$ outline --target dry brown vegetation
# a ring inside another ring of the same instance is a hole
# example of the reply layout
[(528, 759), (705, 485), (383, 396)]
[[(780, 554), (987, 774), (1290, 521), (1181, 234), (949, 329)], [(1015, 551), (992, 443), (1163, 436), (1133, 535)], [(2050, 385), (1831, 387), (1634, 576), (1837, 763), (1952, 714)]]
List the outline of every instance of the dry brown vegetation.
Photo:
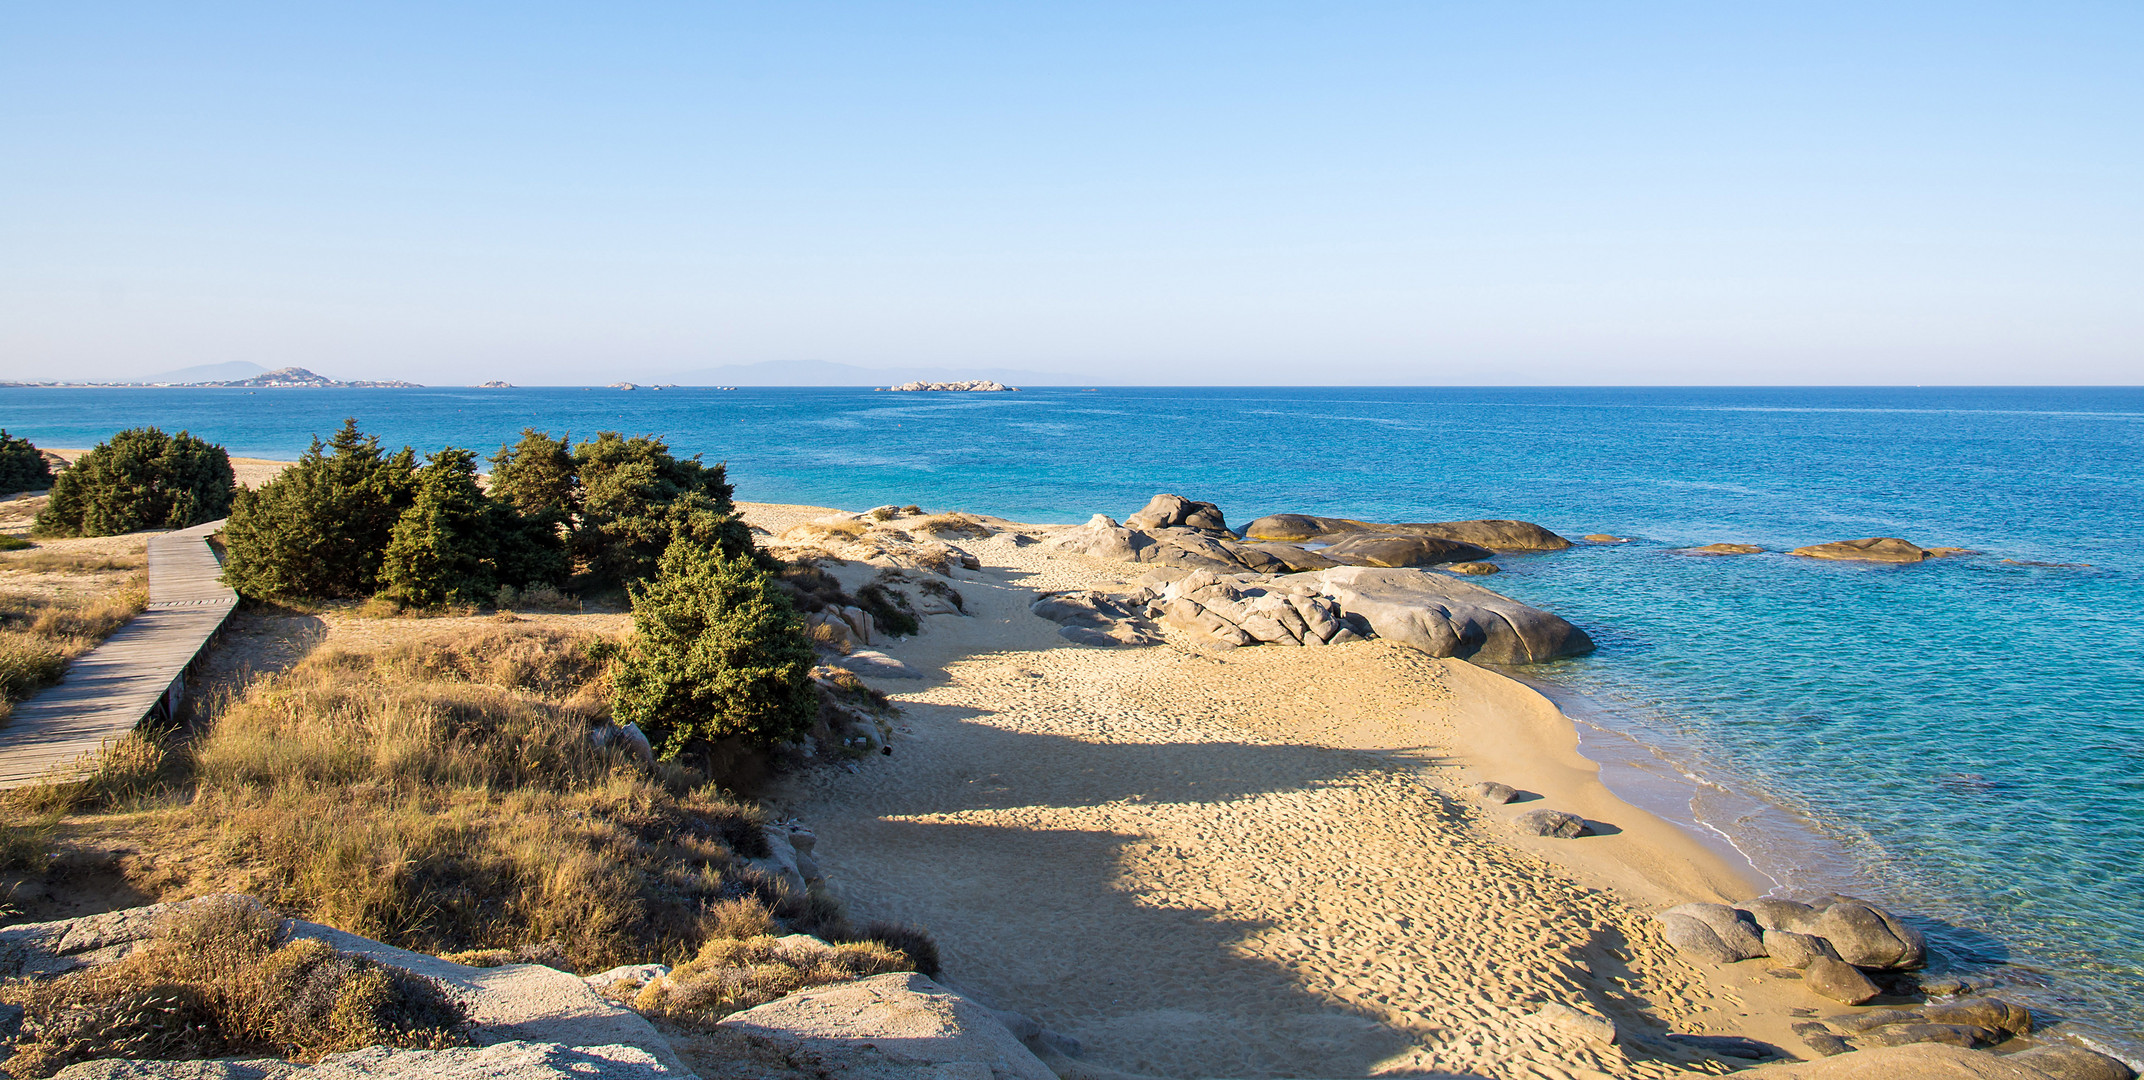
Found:
[(147, 606), (146, 580), (137, 573), (121, 580), (113, 590), (44, 594), (10, 591), (0, 592), (0, 720), (4, 720), (14, 703), (59, 680), (67, 662), (91, 649)]
[(665, 977), (643, 986), (631, 1000), (635, 1010), (687, 1025), (709, 1025), (734, 1012), (760, 1005), (803, 989), (914, 968), (912, 958), (876, 940), (831, 945), (805, 936), (777, 937), (765, 933), (755, 936), (710, 939), (695, 957)]
[(214, 718), (193, 744), (167, 752), (154, 738), (136, 736), (107, 750), (103, 766), (82, 783), (17, 790), (0, 799), (11, 828), (0, 834), (0, 855), (26, 860), (44, 844), (54, 815), (91, 809), (128, 812), (112, 829), (157, 858), (134, 884), (167, 900), (209, 892), (242, 892), (303, 917), (413, 950), (501, 962), (518, 957), (586, 972), (622, 963), (688, 960), (710, 939), (761, 934), (777, 914), (793, 929), (840, 940), (862, 936), (823, 893), (795, 894), (745, 862), (768, 853), (762, 813), (672, 762), (647, 771), (617, 750), (592, 745), (590, 728), (609, 721), (608, 697), (616, 640), (520, 620), (483, 623), (363, 652), (327, 647), (280, 675), (263, 677), (211, 707)]
[(51, 979), (17, 982), (0, 989), (0, 997), (25, 1009), (21, 1031), (6, 1069), (17, 1078), (46, 1077), (77, 1061), (113, 1057), (177, 1060), (265, 1054), (308, 1062), (333, 1052), (375, 1045), (429, 1048), (466, 1044), (464, 1016), (438, 986), (423, 978), (341, 952), (315, 939), (286, 940), (280, 918), (252, 903), (214, 897), (171, 917), (145, 946), (118, 960)]

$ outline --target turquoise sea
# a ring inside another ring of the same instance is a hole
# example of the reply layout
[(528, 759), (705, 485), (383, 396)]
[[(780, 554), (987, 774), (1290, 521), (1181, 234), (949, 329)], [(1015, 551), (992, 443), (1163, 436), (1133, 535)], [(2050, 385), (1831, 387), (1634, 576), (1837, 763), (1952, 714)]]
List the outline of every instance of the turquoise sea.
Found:
[[(1487, 584), (1578, 621), (1601, 645), (1595, 656), (1527, 671), (1582, 720), (1586, 743), (1620, 791), (1743, 851), (1788, 891), (1854, 891), (1914, 912), (1955, 969), (2002, 978), (2048, 1017), (2067, 1017), (2119, 1035), (2144, 1028), (2144, 393), (2141, 389), (1114, 389), (923, 395), (849, 390), (0, 390), (0, 426), (49, 446), (87, 446), (127, 425), (185, 428), (245, 456), (292, 457), (351, 415), (392, 445), (497, 447), (527, 425), (584, 435), (607, 429), (665, 435), (676, 450), (727, 461), (740, 498), (860, 508), (897, 501), (1047, 522), (1129, 514), (1160, 490), (1218, 502), (1234, 524), (1282, 510), (1383, 520), (1527, 518), (1571, 536), (1610, 532), (1633, 542), (1500, 560), (1508, 571)], [(1775, 554), (1703, 560), (1670, 549), (1724, 540), (1787, 547), (1879, 534), (1982, 553), (1907, 567), (1820, 563)]]

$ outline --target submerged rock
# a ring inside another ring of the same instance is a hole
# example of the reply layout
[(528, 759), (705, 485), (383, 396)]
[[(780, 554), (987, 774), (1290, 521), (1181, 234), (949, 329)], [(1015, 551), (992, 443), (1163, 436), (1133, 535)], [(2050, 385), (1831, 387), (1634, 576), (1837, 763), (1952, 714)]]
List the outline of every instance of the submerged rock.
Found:
[(1481, 561), (1470, 561), (1451, 564), (1443, 567), (1444, 572), (1463, 574), (1471, 576), (1482, 576), (1493, 575), (1501, 572), (1501, 568), (1493, 563)]

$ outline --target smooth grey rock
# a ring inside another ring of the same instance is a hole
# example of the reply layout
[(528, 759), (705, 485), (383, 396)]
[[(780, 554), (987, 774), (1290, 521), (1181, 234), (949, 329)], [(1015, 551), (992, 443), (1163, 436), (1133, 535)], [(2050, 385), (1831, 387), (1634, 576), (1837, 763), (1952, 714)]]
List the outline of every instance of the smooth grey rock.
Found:
[(257, 1080), (301, 1074), (309, 1070), (273, 1059), (246, 1059), (167, 1061), (120, 1059), (112, 1058), (80, 1062), (60, 1070), (51, 1080)]
[(1820, 956), (1839, 959), (1836, 953), (1824, 939), (1781, 929), (1773, 929), (1764, 931), (1762, 938), (1764, 953), (1775, 961), (1775, 966), (1796, 970), (1803, 969)]
[(886, 679), (924, 679), (924, 675), (892, 656), (875, 650), (857, 650), (847, 655), (833, 658), (832, 663), (859, 676)]
[(1282, 572), (1297, 572), (1324, 569), (1341, 564), (1319, 552), (1306, 549), (1296, 545), (1274, 542), (1261, 542), (1226, 545), (1248, 564), (1247, 552), (1262, 555), (1272, 559), (1281, 565)]
[(1509, 785), (1492, 781), (1486, 781), (1475, 785), (1476, 794), (1482, 802), (1494, 805), (1508, 804), (1517, 797), (1518, 790)]
[(827, 1068), (827, 1075), (894, 1075), (888, 1067), (908, 1066), (920, 1077), (933, 1067), (945, 1076), (987, 1076), (994, 1080), (1054, 1080), (1058, 1079), (990, 1010), (915, 973), (893, 973), (851, 982), (809, 989), (728, 1017), (716, 1024), (716, 1031), (764, 1048), (808, 1055)]
[(1728, 947), (1707, 924), (1689, 915), (1673, 912), (1664, 912), (1654, 917), (1662, 924), (1662, 935), (1683, 954), (1702, 962), (1725, 965), (1737, 962), (1747, 958), (1740, 952)]
[(1813, 1032), (1803, 1035), (1803, 1043), (1814, 1053), (1824, 1058), (1854, 1051), (1852, 1045), (1838, 1035), (1824, 1032)]
[(1763, 553), (1766, 549), (1761, 546), (1741, 543), (1715, 543), (1706, 545), (1678, 550), (1678, 554), (1710, 557), (1746, 555)]
[(2048, 1080), (2048, 1074), (2014, 1063), (2015, 1058), (1938, 1044), (1918, 1044), (1904, 1047), (1864, 1049), (1814, 1061), (1770, 1066), (1747, 1074), (1749, 1080)]
[(2048, 1044), (2007, 1056), (2005, 1061), (2034, 1069), (2058, 1080), (2131, 1080), (2134, 1074), (2127, 1064), (2119, 1059), (2081, 1047), (2064, 1044)]
[(1863, 1045), (1875, 1047), (1892, 1047), (1923, 1043), (1936, 1043), (1972, 1049), (1992, 1045), (2004, 1037), (1996, 1030), (1975, 1025), (1925, 1023), (1887, 1026), (1856, 1036), (1856, 1041)]
[(1319, 554), (1336, 562), (1348, 565), (1393, 568), (1419, 567), (1450, 563), (1468, 563), (1488, 558), (1493, 553), (1482, 547), (1442, 538), (1417, 536), (1383, 536), (1365, 534), (1344, 538), (1322, 549)]
[(1813, 991), (1826, 997), (1849, 1004), (1857, 1005), (1876, 997), (1880, 991), (1859, 969), (1843, 961), (1826, 957), (1816, 957), (1802, 970), (1805, 983)]
[(1157, 644), (1163, 639), (1146, 624), (1138, 608), (1127, 599), (1089, 590), (1075, 590), (1066, 592), (1046, 593), (1031, 604), (1030, 610), (1038, 616), (1060, 624), (1060, 635), (1079, 644), (1109, 647), (1124, 645), (1139, 646)]
[(552, 1043), (512, 1041), (481, 1047), (421, 1050), (373, 1047), (332, 1055), (298, 1074), (304, 1080), (559, 1080), (681, 1080), (691, 1074), (667, 1066), (645, 1050), (627, 1045), (568, 1046)]
[(1227, 532), (1227, 527), (1222, 513), (1215, 504), (1190, 500), (1175, 494), (1158, 494), (1142, 510), (1125, 519), (1125, 526), (1134, 529), (1184, 528), (1212, 532)]
[(1803, 928), (1816, 916), (1816, 910), (1808, 905), (1789, 900), (1770, 898), (1757, 898), (1736, 906), (1748, 914), (1757, 925), (1766, 931), (1778, 929), (1799, 933), (1807, 933)]
[(1841, 900), (1823, 907), (1803, 931), (1826, 939), (1843, 960), (1858, 967), (1877, 969), (1910, 969), (1922, 966), (1926, 959), (1925, 941), (1920, 934), (1881, 909), (1857, 901)]
[(1563, 1042), (1580, 1045), (1590, 1044), (1603, 1046), (1615, 1043), (1619, 1037), (1618, 1029), (1611, 1019), (1565, 1004), (1552, 1002), (1543, 1006), (1531, 1016), (1537, 1025)]
[(1858, 1034), (1886, 1026), (1905, 1024), (1960, 1024), (1988, 1028), (2019, 1036), (2032, 1034), (2035, 1021), (2029, 1009), (1998, 998), (1984, 997), (1955, 1002), (1929, 1004), (1837, 1017), (1828, 1021), (1832, 1027), (1849, 1034)]
[(1558, 838), (1574, 838), (1587, 834), (1586, 820), (1576, 815), (1551, 809), (1537, 809), (1520, 815), (1512, 822), (1516, 829), (1529, 835)]
[(1756, 958), (1768, 955), (1756, 926), (1747, 920), (1744, 913), (1722, 904), (1706, 903), (1688, 903), (1671, 909), (1665, 913), (1688, 916), (1704, 923), (1727, 948), (1737, 954), (1740, 959)]
[(1494, 663), (1533, 663), (1591, 652), (1594, 646), (1584, 631), (1563, 619), (1449, 575), (1420, 570), (1341, 567), (1304, 575), (1351, 615), (1364, 618), (1378, 637), (1391, 639), (1436, 656), (1456, 656)]
[(1042, 542), (1044, 546), (1117, 561), (1137, 561), (1139, 549), (1153, 545), (1153, 538), (1146, 533), (1125, 528), (1105, 515), (1096, 514), (1085, 524), (1058, 530)]
[(1716, 1056), (1749, 1061), (1756, 1061), (1788, 1056), (1780, 1048), (1758, 1040), (1737, 1036), (1670, 1033), (1667, 1037), (1671, 1042), (1692, 1047)]

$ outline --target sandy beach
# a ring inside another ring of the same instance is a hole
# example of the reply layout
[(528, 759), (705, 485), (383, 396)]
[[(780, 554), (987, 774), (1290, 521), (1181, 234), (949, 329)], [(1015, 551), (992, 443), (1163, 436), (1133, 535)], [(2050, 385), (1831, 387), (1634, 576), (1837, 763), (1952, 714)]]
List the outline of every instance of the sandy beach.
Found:
[[(1665, 1040), (1666, 1032), (1745, 1035), (1792, 1048), (1791, 1013), (1829, 1003), (1756, 971), (1699, 971), (1661, 939), (1648, 913), (1687, 900), (1739, 900), (1762, 890), (1682, 829), (1616, 799), (1577, 751), (1574, 725), (1532, 689), (1485, 669), (1376, 640), (1320, 649), (1073, 646), (1027, 607), (1040, 592), (1128, 582), (1138, 568), (1016, 543), (1004, 532), (960, 544), (984, 564), (959, 580), (970, 615), (925, 617), (921, 634), (879, 646), (925, 677), (871, 680), (903, 708), (891, 758), (792, 775), (769, 794), (772, 808), (818, 829), (823, 866), (858, 916), (922, 923), (945, 949), (947, 982), (998, 1007), (1022, 1010), (1085, 1044), (1080, 1070), (1172, 1076), (1344, 1076), (1458, 1073), (1498, 1076), (1655, 1075), (1730, 1067)], [(1576, 1044), (1529, 1017), (1548, 1001), (1584, 1006), (1614, 1018), (1630, 1034), (1617, 1046)], [(1602, 834), (1567, 841), (1518, 836), (1505, 820), (1540, 805), (1582, 813)], [(742, 515), (773, 535), (830, 510), (747, 503)], [(1505, 781), (1536, 797), (1494, 808), (1476, 805), (1466, 791), (1483, 778)]]

